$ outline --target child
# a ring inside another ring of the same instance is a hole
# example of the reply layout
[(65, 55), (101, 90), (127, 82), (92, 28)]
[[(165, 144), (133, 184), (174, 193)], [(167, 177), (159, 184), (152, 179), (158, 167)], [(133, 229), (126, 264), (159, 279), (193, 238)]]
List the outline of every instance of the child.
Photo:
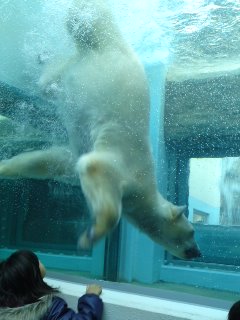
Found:
[(78, 301), (78, 311), (77, 313), (68, 307), (65, 301), (56, 295), (59, 291), (55, 288), (53, 288), (43, 281), (46, 272), (44, 267), (32, 251), (22, 250), (15, 252), (4, 261), (0, 263), (0, 320), (102, 320), (103, 304), (99, 296), (102, 290), (100, 286), (95, 284), (87, 286), (86, 293)]
[(228, 314), (228, 320), (239, 320), (240, 318), (240, 301), (238, 301), (234, 303), (231, 307)]

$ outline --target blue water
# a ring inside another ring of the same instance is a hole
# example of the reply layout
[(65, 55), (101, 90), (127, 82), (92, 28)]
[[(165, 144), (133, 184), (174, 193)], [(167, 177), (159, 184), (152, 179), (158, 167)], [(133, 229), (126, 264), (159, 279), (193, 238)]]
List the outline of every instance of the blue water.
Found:
[[(183, 71), (188, 64), (192, 64), (197, 68), (204, 66), (211, 68), (216, 68), (216, 64), (226, 64), (226, 68), (234, 70), (239, 66), (238, 58), (240, 47), (239, 35), (240, 31), (240, 2), (231, 0), (200, 0), (196, 1), (188, 0), (174, 1), (160, 0), (125, 1), (109, 0), (109, 4), (112, 8), (116, 19), (124, 35), (133, 46), (144, 63), (151, 64), (161, 61), (167, 64), (173, 64), (175, 69), (182, 65)], [(2, 0), (0, 4), (0, 22), (2, 26), (0, 30), (0, 36), (5, 45), (0, 47), (0, 59), (2, 63), (0, 74), (2, 80), (14, 85), (26, 88), (27, 83), (37, 82), (40, 71), (39, 66), (36, 62), (36, 57), (40, 55), (44, 59), (55, 59), (59, 56), (71, 54), (74, 50), (73, 45), (67, 34), (65, 26), (67, 9), (72, 1), (64, 0), (36, 0), (30, 2), (26, 0)], [(18, 72), (23, 74), (16, 76)]]

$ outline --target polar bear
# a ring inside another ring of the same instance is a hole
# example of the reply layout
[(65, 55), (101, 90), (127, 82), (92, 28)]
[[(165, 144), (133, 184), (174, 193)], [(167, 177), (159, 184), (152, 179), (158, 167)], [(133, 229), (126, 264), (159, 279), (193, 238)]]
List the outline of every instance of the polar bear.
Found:
[(56, 102), (58, 109), (68, 132), (69, 140), (69, 147), (59, 147), (20, 154), (8, 160), (2, 161), (0, 165), (0, 176), (7, 178), (27, 177), (40, 179), (66, 177), (76, 174), (80, 180), (81, 186), (92, 214), (93, 224), (79, 237), (79, 245), (83, 248), (88, 248), (111, 231), (118, 223), (123, 211), (127, 218), (152, 239), (163, 246), (175, 256), (185, 259), (201, 256), (194, 238), (194, 230), (183, 213), (185, 208), (176, 206), (164, 199), (157, 189), (155, 172), (149, 139), (149, 93), (147, 80), (142, 66), (132, 48), (125, 41), (104, 1), (98, 0), (75, 0), (68, 15), (67, 28), (76, 44), (77, 54), (64, 62), (48, 65), (39, 82), (44, 93)]

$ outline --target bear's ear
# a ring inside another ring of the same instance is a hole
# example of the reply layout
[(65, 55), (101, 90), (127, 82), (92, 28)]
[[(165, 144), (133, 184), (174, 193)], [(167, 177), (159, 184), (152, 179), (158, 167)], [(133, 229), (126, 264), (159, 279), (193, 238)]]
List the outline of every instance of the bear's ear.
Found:
[(182, 206), (174, 206), (172, 219), (175, 221), (180, 218), (185, 211), (187, 207), (186, 205)]

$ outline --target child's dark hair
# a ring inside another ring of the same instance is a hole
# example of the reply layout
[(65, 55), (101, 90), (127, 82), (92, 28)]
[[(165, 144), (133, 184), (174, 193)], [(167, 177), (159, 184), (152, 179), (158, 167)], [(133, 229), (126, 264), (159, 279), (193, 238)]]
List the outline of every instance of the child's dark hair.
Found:
[(0, 263), (0, 307), (17, 307), (32, 303), (37, 301), (40, 297), (58, 292), (58, 290), (49, 286), (43, 281), (40, 270), (39, 265), (39, 261), (36, 255), (32, 251), (26, 250), (20, 250), (15, 252), (11, 255), (4, 261)]
[(231, 306), (231, 307), (228, 314), (228, 320), (239, 320), (240, 318), (240, 300), (236, 302)]

